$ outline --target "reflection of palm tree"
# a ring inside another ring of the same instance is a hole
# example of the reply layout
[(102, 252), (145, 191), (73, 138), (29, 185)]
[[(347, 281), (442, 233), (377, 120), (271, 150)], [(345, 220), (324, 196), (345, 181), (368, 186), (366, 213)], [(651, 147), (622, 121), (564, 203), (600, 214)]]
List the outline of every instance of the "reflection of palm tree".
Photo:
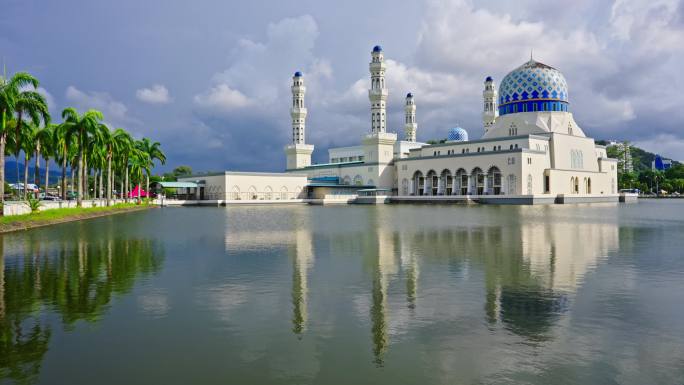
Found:
[[(61, 244), (45, 248), (41, 237), (30, 235), (26, 237), (27, 243), (22, 251), (24, 258), (16, 257), (19, 263), (8, 268), (4, 266), (5, 255), (0, 253), (0, 378), (24, 379), (37, 374), (43, 357), (47, 349), (50, 336), (50, 327), (36, 322), (31, 326), (30, 320), (42, 309), (49, 309), (61, 315), (63, 324), (69, 327), (79, 320), (97, 322), (106, 311), (113, 297), (131, 291), (137, 277), (155, 273), (161, 268), (163, 254), (150, 240), (140, 239), (114, 238), (114, 233), (100, 227), (95, 229), (84, 226), (76, 231), (81, 236), (74, 238), (63, 237)], [(92, 235), (95, 231), (101, 236), (109, 236), (108, 240), (86, 241), (98, 238)]]
[(23, 320), (19, 316), (12, 320), (6, 319), (0, 320), (0, 379), (7, 378), (21, 382), (29, 383), (34, 382), (39, 372), (43, 357), (47, 351), (51, 333), (50, 328), (42, 325), (37, 321), (32, 325)]

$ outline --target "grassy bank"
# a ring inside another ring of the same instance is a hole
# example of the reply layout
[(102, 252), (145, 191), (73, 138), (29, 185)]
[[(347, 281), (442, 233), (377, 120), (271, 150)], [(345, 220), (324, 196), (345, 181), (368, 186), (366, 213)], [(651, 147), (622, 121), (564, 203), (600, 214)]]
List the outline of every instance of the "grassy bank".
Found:
[(149, 208), (153, 206), (143, 204), (139, 205), (132, 203), (124, 203), (106, 207), (89, 207), (52, 209), (29, 214), (0, 217), (0, 233), (22, 230), (54, 224), (86, 219), (119, 213), (141, 210)]

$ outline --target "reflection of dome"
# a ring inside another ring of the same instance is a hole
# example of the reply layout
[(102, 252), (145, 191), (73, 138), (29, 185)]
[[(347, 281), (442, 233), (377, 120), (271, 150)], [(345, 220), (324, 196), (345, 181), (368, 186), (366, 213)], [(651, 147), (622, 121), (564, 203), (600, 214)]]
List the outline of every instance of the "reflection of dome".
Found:
[(382, 51), (382, 47), (379, 45), (377, 45), (373, 47), (373, 52), (380, 52)]
[(492, 77), (491, 76), (487, 76), (485, 80), (485, 82), (489, 82), (493, 81)]
[(412, 93), (408, 92), (410, 93), (407, 93), (406, 97), (408, 98), (412, 98), (413, 97)]
[(566, 81), (561, 72), (551, 66), (531, 60), (504, 76), (499, 88), (499, 115), (520, 112), (547, 111), (567, 111), (568, 103), (568, 89)]
[(460, 127), (450, 128), (449, 130), (447, 138), (448, 141), (468, 141), (468, 134), (466, 130)]
[(296, 71), (294, 75), (296, 77), (301, 77), (302, 75), (302, 73), (300, 71)]

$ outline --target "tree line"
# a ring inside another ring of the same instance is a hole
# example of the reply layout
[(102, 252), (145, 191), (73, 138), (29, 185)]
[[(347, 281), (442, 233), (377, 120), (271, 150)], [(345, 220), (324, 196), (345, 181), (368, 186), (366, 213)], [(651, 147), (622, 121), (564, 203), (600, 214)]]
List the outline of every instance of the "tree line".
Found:
[(122, 196), (128, 197), (132, 185), (146, 183), (146, 191), (149, 191), (150, 174), (156, 160), (163, 164), (167, 161), (159, 142), (152, 142), (149, 138), (134, 139), (129, 132), (121, 128), (112, 129), (103, 123), (104, 117), (101, 112), (92, 109), (82, 113), (71, 107), (64, 109), (61, 114), (62, 123), (52, 123), (45, 97), (38, 92), (39, 81), (29, 73), (18, 72), (10, 76), (0, 75), (0, 204), (5, 202), (5, 156), (12, 155), (17, 161), (17, 170), (20, 153), (24, 153), (24, 180), (23, 199), (28, 200), (27, 185), (29, 181), (29, 164), (32, 158), (35, 162), (33, 180), (36, 185), (41, 186), (40, 175), (41, 159), (45, 167), (44, 192), (48, 190), (50, 161), (54, 161), (61, 169), (61, 199), (67, 199), (67, 170), (69, 170), (76, 193), (77, 206), (81, 207), (83, 199), (90, 197), (89, 189), (92, 178), (93, 198), (106, 199), (110, 205), (117, 182)]

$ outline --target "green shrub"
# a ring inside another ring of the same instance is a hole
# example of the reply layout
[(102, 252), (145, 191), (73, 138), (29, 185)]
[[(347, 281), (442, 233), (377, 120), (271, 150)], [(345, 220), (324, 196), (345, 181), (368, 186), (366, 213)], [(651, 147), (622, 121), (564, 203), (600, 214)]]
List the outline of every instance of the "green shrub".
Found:
[(41, 201), (38, 199), (32, 198), (28, 198), (27, 202), (26, 202), (32, 213), (39, 211), (39, 209), (41, 205)]

